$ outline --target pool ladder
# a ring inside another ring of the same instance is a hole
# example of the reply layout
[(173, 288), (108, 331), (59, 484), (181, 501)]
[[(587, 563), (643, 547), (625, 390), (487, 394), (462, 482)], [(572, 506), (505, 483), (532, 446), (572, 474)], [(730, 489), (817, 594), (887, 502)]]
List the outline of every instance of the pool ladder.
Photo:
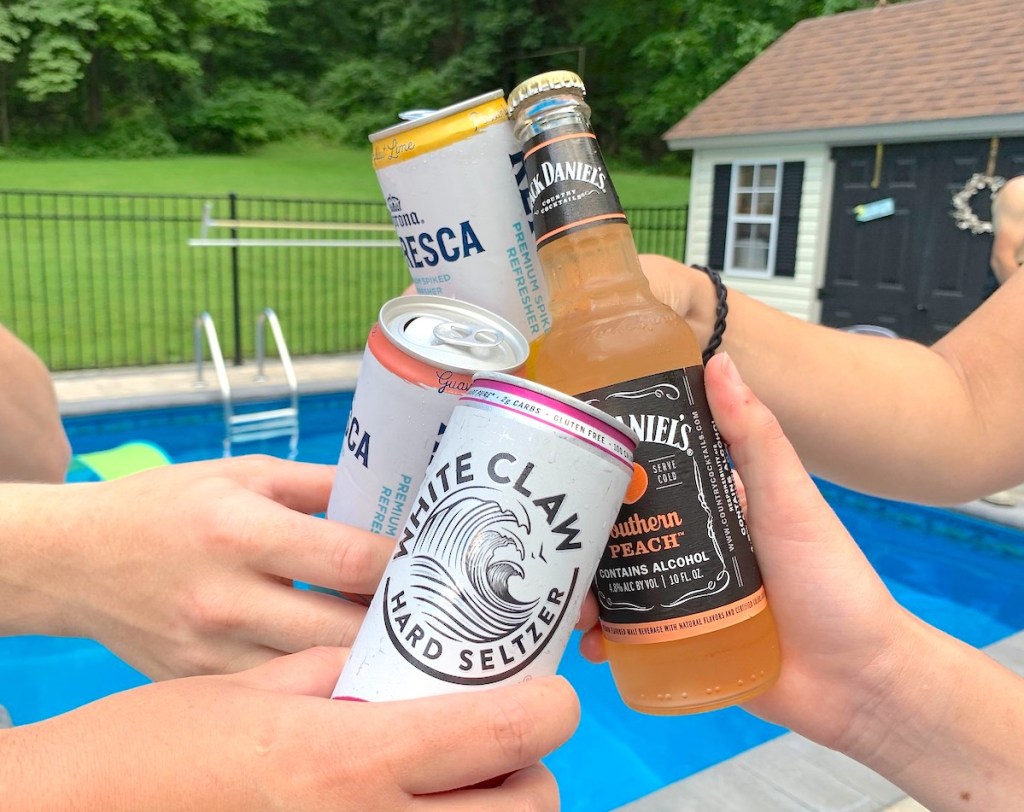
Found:
[(297, 456), (299, 435), (297, 380), (278, 317), (272, 308), (265, 308), (257, 319), (256, 332), (257, 372), (255, 380), (258, 384), (267, 380), (264, 371), (265, 351), (265, 327), (270, 325), (289, 389), (289, 406), (282, 408), (236, 413), (231, 386), (213, 318), (206, 310), (195, 319), (194, 330), (195, 360), (197, 377), (194, 385), (198, 387), (206, 386), (203, 376), (203, 335), (207, 342), (219, 385), (224, 412), (225, 432), (223, 442), (223, 456), (230, 457), (235, 443), (245, 443), (281, 437), (289, 437), (289, 460)]

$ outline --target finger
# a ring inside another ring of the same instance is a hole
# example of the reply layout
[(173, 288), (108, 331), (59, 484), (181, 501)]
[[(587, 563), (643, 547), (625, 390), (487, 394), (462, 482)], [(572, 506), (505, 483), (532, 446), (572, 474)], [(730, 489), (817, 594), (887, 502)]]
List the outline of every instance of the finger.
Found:
[(587, 630), (580, 639), (579, 649), (582, 656), (587, 660), (593, 663), (599, 663), (603, 662), (608, 658), (605, 650), (603, 634), (599, 626)]
[(365, 615), (366, 608), (341, 598), (313, 591), (300, 590), (268, 580), (252, 591), (246, 602), (245, 617), (246, 630), (243, 637), (253, 643), (290, 653), (302, 651), (317, 646), (348, 646), (352, 643)]
[(468, 789), (417, 796), (411, 808), (425, 812), (441, 811), (470, 812), (530, 809), (539, 812), (549, 809), (553, 812), (559, 808), (559, 795), (557, 783), (552, 773), (544, 765), (537, 763), (509, 775), (496, 789)]
[(580, 616), (574, 628), (585, 631), (595, 626), (598, 622), (599, 610), (597, 600), (593, 592), (588, 590), (581, 607)]
[(238, 481), (278, 503), (297, 511), (308, 514), (323, 512), (327, 507), (334, 478), (335, 466), (291, 461), (265, 455), (253, 454), (235, 457), (230, 460), (218, 461)]
[(742, 381), (734, 364), (727, 353), (719, 353), (709, 361), (706, 370), (707, 395), (719, 430), (742, 477), (752, 521), (770, 514), (774, 531), (806, 524), (810, 517), (829, 523), (830, 510), (810, 478), (775, 417)]
[[(443, 695), (416, 700), (358, 706), (362, 710), (378, 714), (386, 707), (390, 720), (380, 728), (387, 731), (387, 741), (379, 744), (392, 760), (392, 769), (404, 790), (412, 794), (436, 793), (465, 787), (530, 766), (567, 741), (579, 723), (579, 702), (567, 681), (560, 677), (543, 677), (519, 684), (482, 691)], [(431, 753), (431, 758), (423, 759), (421, 753)], [(351, 713), (350, 703), (343, 703)]]
[(226, 656), (218, 667), (205, 668), (199, 673), (217, 673), (230, 674), (242, 672), (259, 666), (290, 653), (279, 649), (261, 645), (249, 645), (239, 639), (231, 645), (232, 653), (222, 648), (218, 651)]
[(259, 521), (249, 522), (246, 532), (259, 536), (252, 543), (251, 565), (263, 572), (345, 592), (370, 594), (374, 591), (387, 564), (393, 554), (394, 540), (333, 521), (312, 517), (297, 512), (274, 510), (262, 514)]
[[(706, 371), (707, 394), (715, 419), (744, 483), (749, 507), (748, 517), (753, 541), (769, 593), (776, 589), (784, 596), (804, 595), (807, 583), (834, 583), (836, 578), (857, 579), (873, 597), (883, 598), (884, 588), (868, 562), (817, 489), (773, 415), (741, 380), (735, 366), (725, 352), (710, 359)], [(797, 614), (805, 608), (794, 600), (775, 605), (777, 618), (787, 605)]]
[(251, 669), (226, 677), (236, 684), (252, 688), (285, 694), (329, 697), (336, 683), (348, 654), (348, 649), (335, 647), (316, 647), (302, 652), (280, 656)]
[(640, 264), (654, 295), (662, 302), (675, 309), (675, 297), (672, 282), (672, 274), (665, 258), (659, 255), (640, 254)]
[(748, 507), (745, 486), (737, 471), (734, 471), (732, 476), (741, 510), (744, 516), (746, 516), (748, 512)]

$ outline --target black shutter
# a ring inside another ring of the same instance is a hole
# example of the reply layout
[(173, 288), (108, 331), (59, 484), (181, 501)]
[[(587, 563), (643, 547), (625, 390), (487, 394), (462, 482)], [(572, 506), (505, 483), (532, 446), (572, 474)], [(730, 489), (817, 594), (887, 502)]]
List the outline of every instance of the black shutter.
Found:
[(716, 164), (714, 168), (714, 176), (709, 245), (708, 250), (708, 265), (712, 268), (718, 270), (725, 269), (725, 253), (729, 212), (730, 191), (732, 172), (732, 164)]
[(799, 226), (799, 218), (804, 170), (804, 162), (784, 162), (782, 170), (780, 205), (779, 228), (777, 237), (774, 276), (779, 277), (791, 277), (795, 276), (797, 241)]

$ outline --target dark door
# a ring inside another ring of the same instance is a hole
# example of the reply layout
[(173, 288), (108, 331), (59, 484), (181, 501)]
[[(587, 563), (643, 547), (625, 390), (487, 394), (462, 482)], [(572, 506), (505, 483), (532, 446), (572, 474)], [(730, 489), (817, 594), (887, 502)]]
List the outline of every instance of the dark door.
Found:
[[(951, 199), (975, 173), (985, 173), (992, 143), (986, 140), (884, 145), (877, 187), (872, 189), (877, 152), (874, 146), (836, 148), (832, 152), (836, 170), (825, 284), (821, 291), (823, 323), (836, 327), (862, 323), (886, 326), (902, 336), (930, 344), (950, 330), (982, 301), (987, 279), (992, 236), (958, 228)], [(1000, 140), (994, 174), (1009, 177), (1024, 173), (1024, 138)], [(857, 220), (857, 206), (893, 199), (893, 214), (861, 222)], [(990, 220), (990, 194), (987, 188), (970, 198), (971, 209), (983, 220)]]

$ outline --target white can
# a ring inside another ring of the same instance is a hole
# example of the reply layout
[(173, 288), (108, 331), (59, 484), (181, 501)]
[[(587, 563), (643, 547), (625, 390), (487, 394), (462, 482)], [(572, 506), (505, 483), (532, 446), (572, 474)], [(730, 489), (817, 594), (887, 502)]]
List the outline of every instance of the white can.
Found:
[(519, 370), (527, 358), (527, 341), (512, 324), (481, 307), (441, 297), (402, 296), (383, 304), (378, 321), (369, 335), (344, 436), (327, 513), (329, 519), (395, 538), (402, 529), (428, 464), (460, 396), (470, 389), (473, 374), (480, 371), (506, 372)]
[(474, 377), (472, 389), (460, 399), (415, 500), (414, 506), (333, 693), (334, 698), (381, 701), (479, 689), (555, 673), (598, 565), (633, 472), (632, 454), (639, 439), (633, 431), (603, 412), (549, 388), (507, 375), (482, 372)]
[(373, 163), (418, 294), (448, 296), (480, 305), (512, 322), (532, 343), (550, 328), (547, 286), (536, 252), (530, 207), (526, 204), (526, 177), (521, 150), (513, 134), (503, 91), (497, 90), (414, 118), (371, 135)]

